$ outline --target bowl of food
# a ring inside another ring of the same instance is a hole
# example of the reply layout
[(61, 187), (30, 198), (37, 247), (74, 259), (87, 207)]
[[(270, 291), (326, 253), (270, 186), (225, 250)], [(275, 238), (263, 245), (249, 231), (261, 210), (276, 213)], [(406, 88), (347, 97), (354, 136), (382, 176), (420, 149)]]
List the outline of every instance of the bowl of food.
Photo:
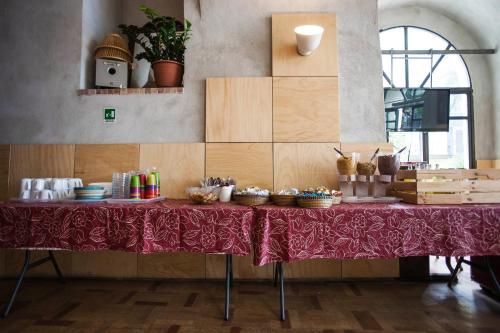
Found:
[(330, 208), (334, 204), (338, 204), (341, 202), (342, 192), (331, 190), (323, 186), (312, 189), (307, 189), (305, 190), (297, 196), (297, 202), (300, 207), (307, 208)]
[(270, 196), (271, 200), (275, 205), (280, 206), (295, 206), (297, 202), (296, 199), (297, 195), (299, 194), (299, 190), (294, 188), (290, 188), (292, 189), (283, 189), (277, 192), (272, 193)]
[(248, 187), (243, 190), (235, 192), (232, 196), (237, 204), (248, 206), (254, 206), (266, 204), (269, 200), (269, 190), (265, 189), (262, 189), (258, 187)]
[(377, 151), (373, 154), (368, 152), (362, 153), (359, 154), (359, 159), (356, 165), (356, 171), (358, 175), (367, 176), (372, 176), (374, 175), (377, 168)]
[(220, 187), (214, 186), (209, 187), (189, 187), (186, 191), (191, 201), (196, 204), (212, 204), (219, 200)]
[(353, 152), (349, 153), (347, 153), (337, 154), (337, 166), (338, 174), (340, 175), (351, 176), (356, 174), (356, 166), (359, 159), (359, 153)]
[(382, 155), (378, 156), (378, 168), (381, 175), (396, 175), (398, 172), (400, 168), (400, 154), (388, 154), (386, 155)]

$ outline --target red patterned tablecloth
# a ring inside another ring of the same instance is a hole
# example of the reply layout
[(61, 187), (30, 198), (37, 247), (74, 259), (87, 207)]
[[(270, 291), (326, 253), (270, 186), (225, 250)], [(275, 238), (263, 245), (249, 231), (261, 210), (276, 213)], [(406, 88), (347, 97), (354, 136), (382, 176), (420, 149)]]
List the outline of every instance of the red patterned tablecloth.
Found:
[(117, 250), (144, 253), (184, 251), (210, 253), (229, 253), (239, 255), (246, 255), (252, 253), (251, 230), (253, 219), (253, 212), (251, 208), (229, 204), (217, 204), (209, 206), (193, 205), (186, 201), (176, 200), (167, 200), (162, 202), (143, 204), (69, 203), (0, 203), (0, 248), (48, 248), (78, 251)]
[(262, 206), (255, 208), (256, 222), (254, 233), (254, 265), (260, 265), (280, 261), (287, 262), (315, 258), (328, 258), (343, 259), (362, 258), (366, 259), (432, 255), (448, 256), (483, 255), (500, 255), (500, 205), (423, 206), (404, 204), (365, 204), (361, 205), (341, 204), (328, 209), (307, 209), (291, 207)]

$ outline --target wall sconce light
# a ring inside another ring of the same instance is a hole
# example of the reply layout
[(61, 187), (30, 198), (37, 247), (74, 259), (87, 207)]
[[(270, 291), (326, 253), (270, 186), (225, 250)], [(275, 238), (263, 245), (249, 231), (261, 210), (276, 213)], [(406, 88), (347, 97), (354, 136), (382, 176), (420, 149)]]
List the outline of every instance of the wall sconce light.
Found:
[(294, 29), (296, 36), (297, 46), (297, 50), (300, 55), (305, 56), (311, 55), (317, 48), (320, 44), (324, 28), (320, 26), (316, 25), (304, 25), (298, 26)]

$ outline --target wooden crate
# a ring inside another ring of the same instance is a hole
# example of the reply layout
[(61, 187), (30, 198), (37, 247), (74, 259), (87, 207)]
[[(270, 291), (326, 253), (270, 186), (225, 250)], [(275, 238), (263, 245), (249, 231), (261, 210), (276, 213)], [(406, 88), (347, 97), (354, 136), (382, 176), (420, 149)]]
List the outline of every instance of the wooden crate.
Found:
[(392, 195), (402, 198), (405, 202), (417, 204), (455, 204), (478, 203), (500, 203), (500, 170), (496, 169), (485, 169), (455, 170), (451, 169), (449, 170), (411, 170), (399, 171), (396, 180), (391, 186), (391, 190)]

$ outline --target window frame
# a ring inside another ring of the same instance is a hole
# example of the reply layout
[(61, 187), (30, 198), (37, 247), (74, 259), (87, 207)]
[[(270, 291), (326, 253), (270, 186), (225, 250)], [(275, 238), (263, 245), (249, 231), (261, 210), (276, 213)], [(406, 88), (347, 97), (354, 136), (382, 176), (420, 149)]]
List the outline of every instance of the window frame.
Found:
[[(461, 54), (460, 56), (468, 75), (469, 87), (438, 87), (450, 90), (450, 95), (466, 95), (468, 107), (467, 116), (451, 116), (450, 114), (449, 120), (467, 120), (469, 152), (469, 168), (476, 168), (475, 151), (474, 122), (473, 93), (472, 81), (467, 63)], [(399, 25), (379, 30), (379, 34), (385, 31), (398, 28), (403, 28), (404, 44), (405, 50), (408, 50), (408, 28), (424, 30), (441, 38), (448, 43), (447, 47), (444, 49), (456, 48), (449, 40), (440, 34), (426, 28), (410, 25)], [(383, 69), (383, 81), (385, 79), (391, 88), (410, 88), (409, 83), (410, 79), (409, 74), (409, 59), (408, 55), (404, 55), (405, 71), (405, 87), (396, 87), (387, 74)], [(429, 163), (430, 158), (429, 149), (429, 132), (422, 132), (423, 161)], [(430, 78), (432, 72), (434, 72), (445, 56), (443, 53), (433, 64), (430, 72), (421, 83), (420, 88), (423, 88)], [(390, 131), (386, 131), (386, 137), (388, 143)], [(395, 74), (391, 73), (393, 78)]]

